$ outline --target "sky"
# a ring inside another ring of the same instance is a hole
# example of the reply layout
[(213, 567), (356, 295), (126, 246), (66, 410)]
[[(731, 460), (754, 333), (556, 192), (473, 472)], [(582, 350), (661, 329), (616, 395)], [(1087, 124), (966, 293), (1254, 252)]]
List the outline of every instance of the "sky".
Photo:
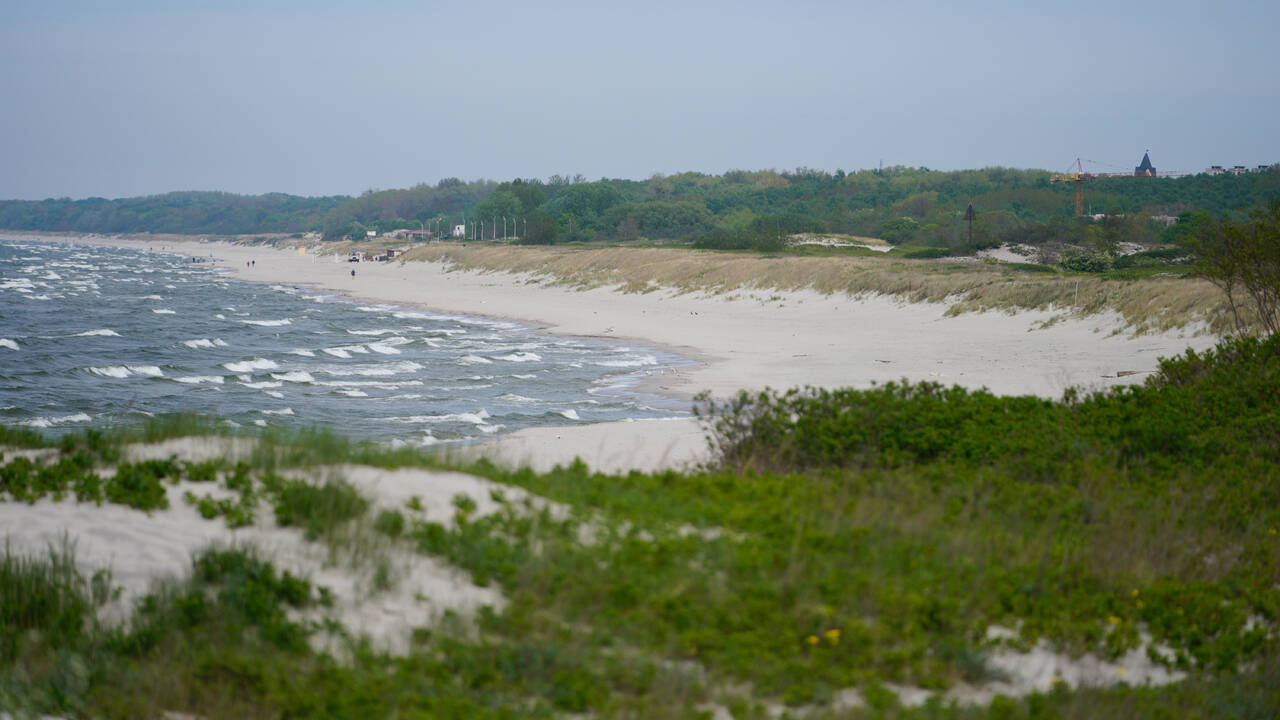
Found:
[(0, 0), (0, 199), (128, 197), (180, 190), (336, 195), (433, 183), (443, 178), (508, 180), (564, 174), (641, 180), (658, 173), (807, 168), (847, 171), (893, 165), (950, 169), (996, 166), (1065, 170), (1079, 157), (1095, 172), (1132, 170), (1147, 150), (1158, 170), (1198, 172), (1211, 165), (1280, 163), (1280, 4), (1254, 0), (1127, 2), (1123, 0), (926, 2), (651, 0), (630, 3), (584, 2), (259, 0), (255, 2), (150, 0)]

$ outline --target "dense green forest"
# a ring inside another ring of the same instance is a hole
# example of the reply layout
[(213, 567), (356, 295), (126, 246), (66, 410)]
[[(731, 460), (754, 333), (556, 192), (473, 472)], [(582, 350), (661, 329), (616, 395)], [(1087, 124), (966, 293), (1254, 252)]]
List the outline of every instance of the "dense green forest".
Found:
[(262, 233), (301, 232), (319, 228), (327, 213), (351, 199), (345, 196), (306, 198), (277, 193), (255, 196), (247, 196), (218, 192), (173, 192), (160, 195), (112, 200), (97, 198), (73, 200), (67, 198), (38, 201), (0, 201), (0, 228), (15, 230), (62, 231), (89, 233), (141, 233), (212, 234), (228, 235)]
[[(538, 233), (518, 226), (525, 242), (702, 238), (708, 248), (732, 245), (725, 235), (757, 238), (771, 227), (794, 224), (794, 215), (810, 220), (805, 229), (882, 237), (894, 243), (956, 248), (974, 244), (1058, 240), (1097, 244), (1097, 236), (1142, 241), (1156, 241), (1162, 226), (1143, 220), (1144, 215), (1176, 216), (1195, 209), (1218, 215), (1260, 205), (1280, 194), (1280, 170), (1221, 176), (1194, 175), (1175, 179), (1097, 178), (1086, 185), (1086, 206), (1090, 214), (1124, 215), (1105, 226), (1072, 218), (1073, 190), (1070, 183), (1053, 184), (1047, 171), (998, 168), (944, 172), (893, 166), (882, 170), (832, 173), (804, 168), (793, 171), (730, 171), (721, 176), (696, 173), (652, 177), (644, 181), (602, 179), (594, 182), (554, 175), (548, 181), (520, 179), (489, 186), (428, 187), (368, 193), (333, 210), (326, 219), (325, 237), (360, 236), (360, 228), (408, 227), (435, 219), (452, 224), (470, 220), (469, 234), (501, 238), (503, 217), (537, 223)], [(971, 244), (964, 212), (971, 203), (977, 212)], [(473, 204), (463, 200), (466, 194), (483, 200)]]
[[(358, 197), (302, 198), (284, 195), (240, 196), (218, 193), (174, 193), (144, 198), (0, 202), (0, 228), (97, 232), (252, 233), (322, 231), (326, 239), (363, 238), (368, 229), (425, 228), (441, 231), (466, 222), (470, 238), (520, 237), (524, 242), (541, 243), (601, 240), (693, 240), (703, 247), (767, 247), (800, 217), (805, 231), (845, 233), (881, 237), (895, 244), (930, 246), (954, 252), (1006, 242), (1043, 243), (1051, 240), (1099, 247), (1121, 241), (1153, 242), (1159, 239), (1164, 226), (1147, 218), (1203, 211), (1218, 216), (1260, 206), (1280, 196), (1280, 169), (1221, 176), (1196, 175), (1170, 179), (1116, 177), (1091, 179), (1085, 186), (1086, 214), (1110, 216), (1101, 221), (1073, 218), (1073, 184), (1051, 183), (1049, 171), (994, 168), (942, 172), (921, 168), (894, 167), (848, 173), (799, 168), (793, 171), (729, 171), (720, 176), (691, 172), (642, 180), (604, 179), (588, 183), (583, 176), (467, 182), (452, 178), (404, 189), (365, 192)], [(977, 213), (971, 229), (964, 212), (971, 203)]]

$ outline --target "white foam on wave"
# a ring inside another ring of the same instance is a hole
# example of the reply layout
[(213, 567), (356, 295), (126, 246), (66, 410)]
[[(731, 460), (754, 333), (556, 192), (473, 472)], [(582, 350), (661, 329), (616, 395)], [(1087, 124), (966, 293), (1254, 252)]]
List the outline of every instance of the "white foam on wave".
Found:
[(348, 359), (351, 358), (351, 354), (343, 348), (325, 348), (321, 351), (327, 354), (344, 359)]
[(472, 354), (469, 354), (457, 359), (458, 363), (467, 365), (474, 364), (492, 364), (493, 361), (487, 358)]
[(246, 387), (254, 389), (275, 388), (283, 386), (283, 381), (275, 381), (245, 382), (241, 383)]
[(13, 340), (6, 338), (0, 338), (0, 347), (7, 348), (16, 351), (20, 350), (19, 345)]
[(267, 327), (274, 327), (290, 325), (292, 321), (288, 317), (283, 319), (275, 320), (241, 320), (240, 322), (251, 325)]
[(339, 376), (367, 376), (372, 377), (391, 376), (413, 372), (422, 368), (421, 364), (411, 361), (402, 361), (391, 363), (382, 363), (374, 365), (334, 366), (322, 367), (320, 371), (330, 375)]
[(360, 390), (354, 389), (340, 389), (336, 391), (341, 394), (345, 395), (349, 397), (370, 397), (367, 393)]
[(278, 364), (271, 360), (263, 358), (253, 358), (255, 359), (245, 361), (224, 363), (222, 366), (231, 372), (242, 373), (247, 373), (260, 370), (271, 370), (278, 369)]
[(386, 418), (390, 421), (409, 424), (424, 423), (463, 422), (479, 425), (485, 424), (490, 415), (482, 409), (473, 413), (456, 413), (440, 415), (427, 415)]
[(163, 300), (162, 296), (153, 294), (151, 295), (144, 296), (140, 299), (149, 300)]
[(265, 390), (264, 394), (277, 399), (284, 399), (284, 394), (277, 391), (269, 390)]
[(379, 343), (371, 343), (366, 347), (370, 350), (380, 354), (390, 355), (401, 354), (401, 351), (390, 345)]
[(380, 328), (382, 329), (362, 330), (354, 330), (348, 329), (346, 332), (353, 335), (368, 336), (380, 336), (386, 334), (393, 334), (397, 332), (396, 330), (388, 328)]
[(534, 352), (516, 352), (501, 356), (494, 357), (493, 359), (511, 362), (535, 362), (543, 360), (540, 356)]
[(168, 315), (176, 314), (176, 311), (171, 309), (158, 308), (156, 309), (152, 309), (152, 312), (156, 314), (170, 314)]
[(366, 380), (345, 380), (323, 381), (316, 381), (316, 385), (334, 387), (367, 387), (392, 390), (399, 389), (403, 386), (422, 386), (423, 382), (419, 380), (413, 380), (390, 382)]
[(277, 380), (299, 383), (311, 383), (315, 382), (315, 378), (308, 372), (303, 370), (296, 370), (283, 373), (272, 373), (270, 376)]
[(84, 413), (76, 413), (76, 414), (54, 417), (39, 417), (19, 422), (18, 424), (38, 428), (47, 428), (62, 424), (90, 422), (92, 417)]
[(146, 365), (144, 366), (128, 366), (129, 370), (136, 375), (146, 377), (164, 377), (163, 371), (159, 367), (151, 365)]
[(206, 338), (195, 339), (182, 341), (182, 344), (193, 349), (211, 349), (217, 347), (228, 347), (227, 343), (219, 338), (211, 340)]
[(510, 376), (515, 379), (520, 379), (524, 380), (531, 379), (535, 379), (537, 376), (534, 374), (514, 374)]
[(126, 378), (132, 375), (131, 371), (127, 367), (121, 366), (109, 366), (105, 367), (92, 367), (86, 368), (90, 373), (104, 377), (110, 377), (120, 379)]
[(96, 330), (86, 331), (72, 335), (72, 337), (85, 337), (100, 336), (121, 337), (118, 333), (110, 329), (98, 329)]
[(290, 408), (286, 408), (281, 409), (277, 410), (261, 410), (260, 412), (264, 414), (273, 415), (286, 416), (290, 416), (294, 415), (294, 411)]
[(573, 420), (581, 420), (581, 419), (575, 410), (571, 409), (559, 411), (560, 415), (568, 419)]
[(542, 401), (538, 399), (513, 393), (507, 393), (496, 398), (499, 400), (516, 403), (537, 403)]
[(219, 385), (224, 383), (224, 378), (221, 376), (188, 376), (173, 378), (177, 382), (188, 384), (197, 384), (206, 383)]
[(290, 354), (305, 357), (315, 357), (315, 352), (311, 350), (305, 349), (295, 349), (293, 350), (286, 351), (286, 354)]
[(650, 355), (646, 355), (623, 360), (613, 360), (599, 361), (592, 363), (594, 366), (621, 368), (650, 366), (658, 364), (657, 359)]

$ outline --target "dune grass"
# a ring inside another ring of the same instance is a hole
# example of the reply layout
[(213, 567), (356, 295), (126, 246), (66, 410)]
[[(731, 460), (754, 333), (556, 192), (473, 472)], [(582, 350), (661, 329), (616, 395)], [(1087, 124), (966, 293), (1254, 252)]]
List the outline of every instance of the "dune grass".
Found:
[(580, 247), (541, 247), (441, 244), (418, 247), (403, 256), (404, 261), (442, 262), (457, 270), (527, 274), (538, 281), (578, 288), (617, 287), (626, 292), (649, 292), (659, 287), (685, 292), (724, 294), (739, 290), (809, 290), (825, 294), (885, 295), (911, 302), (947, 302), (951, 313), (1053, 309), (1073, 316), (1117, 312), (1134, 333), (1157, 331), (1202, 324), (1214, 333), (1229, 330), (1229, 313), (1219, 291), (1206, 281), (1185, 276), (1124, 278), (1075, 273), (1033, 272), (1016, 265), (903, 259), (876, 254), (790, 253), (767, 255), (692, 250), (685, 248)]

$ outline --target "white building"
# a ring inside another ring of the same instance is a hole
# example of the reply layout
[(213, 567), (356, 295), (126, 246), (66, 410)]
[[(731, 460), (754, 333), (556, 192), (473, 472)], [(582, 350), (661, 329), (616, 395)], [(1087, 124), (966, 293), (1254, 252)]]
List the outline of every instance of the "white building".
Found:
[(452, 236), (457, 238), (464, 237), (466, 232), (466, 228), (464, 224), (454, 225), (452, 232)]

